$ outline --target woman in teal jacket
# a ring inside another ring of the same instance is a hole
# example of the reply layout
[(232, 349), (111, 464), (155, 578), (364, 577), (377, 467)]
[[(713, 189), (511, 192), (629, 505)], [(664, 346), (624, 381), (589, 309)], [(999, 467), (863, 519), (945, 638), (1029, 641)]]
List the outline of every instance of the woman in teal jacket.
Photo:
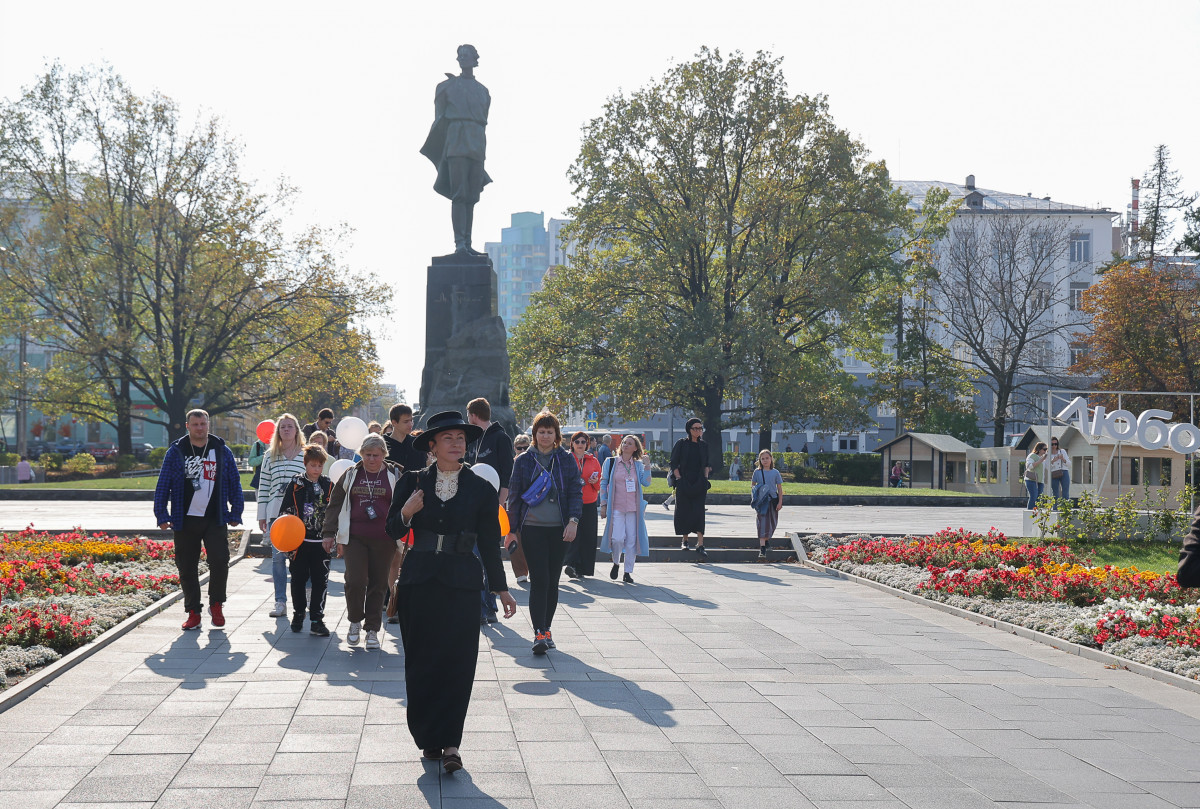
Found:
[(619, 561), (624, 554), (624, 583), (633, 583), (632, 573), (636, 557), (649, 555), (648, 533), (645, 518), (646, 502), (643, 497), (643, 489), (650, 484), (651, 476), (649, 465), (641, 460), (643, 452), (640, 441), (636, 436), (628, 435), (622, 440), (618, 453), (606, 459), (603, 466), (600, 492), (601, 514), (606, 520), (600, 551), (611, 553), (613, 562), (609, 578), (616, 580), (620, 568)]

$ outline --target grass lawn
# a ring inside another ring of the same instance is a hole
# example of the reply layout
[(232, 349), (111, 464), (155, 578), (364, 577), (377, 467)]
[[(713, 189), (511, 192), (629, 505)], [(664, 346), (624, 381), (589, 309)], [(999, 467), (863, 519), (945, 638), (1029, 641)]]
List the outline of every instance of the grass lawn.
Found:
[[(155, 474), (140, 477), (120, 478), (101, 478), (89, 480), (48, 483), (11, 484), (0, 486), (0, 489), (79, 489), (102, 490), (153, 490), (156, 486), (158, 478)], [(249, 490), (252, 473), (242, 473), (242, 489)]]
[[(1109, 565), (1122, 568), (1135, 567), (1141, 570), (1162, 573), (1174, 573), (1178, 568), (1179, 545), (1160, 542), (1122, 541), (1100, 542), (1082, 541), (1072, 541), (1065, 543), (1079, 558), (1090, 558), (1093, 565), (1098, 566)], [(1045, 544), (1063, 544), (1058, 540), (1051, 538), (1044, 540)], [(1042, 541), (1031, 537), (1030, 542), (1035, 543)]]
[[(975, 497), (985, 495), (941, 490), (876, 487), (811, 483), (794, 483), (784, 482), (784, 495), (883, 496), (891, 496), (902, 498), (915, 495), (930, 496)], [(751, 486), (750, 481), (712, 480), (710, 492), (720, 494), (744, 494), (749, 497)], [(663, 477), (655, 477), (647, 489), (648, 493), (665, 493), (672, 491)]]

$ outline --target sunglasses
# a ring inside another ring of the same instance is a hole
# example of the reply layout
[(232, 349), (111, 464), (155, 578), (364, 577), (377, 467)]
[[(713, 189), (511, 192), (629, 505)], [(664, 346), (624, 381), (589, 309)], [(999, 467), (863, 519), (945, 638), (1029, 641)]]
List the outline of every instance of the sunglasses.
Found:
[(579, 444), (585, 444), (589, 443), (587, 439), (575, 439), (572, 443)]

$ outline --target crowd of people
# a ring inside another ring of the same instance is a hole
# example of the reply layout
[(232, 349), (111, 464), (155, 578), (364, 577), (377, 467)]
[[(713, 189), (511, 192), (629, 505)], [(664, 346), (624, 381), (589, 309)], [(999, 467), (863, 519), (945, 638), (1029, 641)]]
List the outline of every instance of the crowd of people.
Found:
[[(413, 409), (401, 403), (391, 407), (387, 424), (372, 422), (358, 447), (341, 445), (333, 428), (334, 413), (326, 407), (307, 425), (288, 412), (275, 419), (269, 441), (256, 443), (250, 454), (258, 525), (271, 552), (272, 618), (289, 617), (292, 632), (301, 632), (307, 618), (311, 636), (329, 637), (325, 616), (331, 560), (343, 558), (348, 644), (378, 650), (383, 621), (398, 624), (404, 654), (409, 728), (422, 754), (452, 771), (463, 767), (459, 749), (478, 655), (479, 627), (516, 614), (500, 552), (507, 550), (515, 581), (527, 584), (533, 654), (543, 655), (556, 647), (552, 631), (562, 574), (577, 581), (594, 575), (598, 551), (611, 558), (610, 578), (632, 585), (636, 560), (649, 554), (645, 491), (651, 482), (651, 465), (638, 436), (605, 436), (599, 446), (582, 430), (565, 439), (559, 419), (548, 411), (535, 416), (528, 435), (509, 438), (483, 398), (468, 402), (465, 419), (455, 410), (429, 416), (424, 430), (415, 430)], [(168, 446), (155, 494), (154, 512), (160, 528), (173, 531), (185, 612), (184, 631), (203, 624), (198, 565), (203, 548), (209, 565), (208, 610), (212, 626), (223, 627), (229, 555), (227, 528), (242, 524), (244, 505), (238, 467), (228, 445), (209, 431), (209, 414), (197, 409), (187, 413), (187, 434)], [(667, 476), (675, 497), (674, 529), (684, 549), (692, 549), (704, 560), (705, 503), (712, 471), (700, 419), (690, 419), (686, 436), (673, 447)], [(766, 449), (755, 464), (751, 499), (756, 515), (761, 554), (765, 554), (782, 506), (782, 479)], [(283, 517), (300, 519), (304, 537), (294, 549), (280, 550), (271, 532)]]

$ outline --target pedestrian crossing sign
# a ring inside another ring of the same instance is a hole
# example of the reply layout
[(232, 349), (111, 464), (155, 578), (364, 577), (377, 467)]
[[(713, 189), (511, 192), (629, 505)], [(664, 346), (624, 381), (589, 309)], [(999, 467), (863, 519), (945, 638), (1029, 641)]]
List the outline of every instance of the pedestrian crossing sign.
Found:
[(594, 431), (598, 429), (598, 420), (586, 420), (586, 429), (589, 431)]

